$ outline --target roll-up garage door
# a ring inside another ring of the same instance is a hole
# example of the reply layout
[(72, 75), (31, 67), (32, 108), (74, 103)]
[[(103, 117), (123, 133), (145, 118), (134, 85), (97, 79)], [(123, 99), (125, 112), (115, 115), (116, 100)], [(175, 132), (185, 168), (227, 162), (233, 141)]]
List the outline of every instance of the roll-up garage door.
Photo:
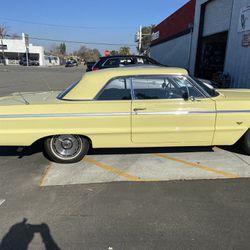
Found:
[(218, 33), (224, 32), (229, 30), (231, 17), (232, 6), (233, 0), (215, 0), (211, 1), (206, 4), (204, 20), (203, 37), (209, 36)]

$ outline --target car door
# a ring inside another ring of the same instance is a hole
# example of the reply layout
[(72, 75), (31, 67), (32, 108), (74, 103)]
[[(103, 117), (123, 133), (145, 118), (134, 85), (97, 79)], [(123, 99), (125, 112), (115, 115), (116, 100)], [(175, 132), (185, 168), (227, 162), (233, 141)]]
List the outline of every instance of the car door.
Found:
[[(118, 145), (125, 146), (132, 143), (131, 142), (131, 82), (125, 78), (118, 78), (111, 79), (106, 85), (100, 92), (95, 99), (93, 103), (94, 110), (93, 111), (99, 114), (91, 118), (92, 120), (95, 119), (94, 126), (95, 133), (94, 137), (98, 143), (96, 146), (101, 147), (103, 146), (108, 147), (114, 147)], [(88, 106), (91, 107), (91, 104)]]
[(185, 76), (170, 75), (166, 76), (158, 76), (136, 77), (132, 78), (132, 82), (134, 99), (132, 102), (132, 142), (140, 144), (179, 145), (185, 146), (194, 145), (198, 146), (207, 145), (211, 145), (215, 129), (215, 103), (212, 99), (208, 98), (196, 88), (188, 77)]

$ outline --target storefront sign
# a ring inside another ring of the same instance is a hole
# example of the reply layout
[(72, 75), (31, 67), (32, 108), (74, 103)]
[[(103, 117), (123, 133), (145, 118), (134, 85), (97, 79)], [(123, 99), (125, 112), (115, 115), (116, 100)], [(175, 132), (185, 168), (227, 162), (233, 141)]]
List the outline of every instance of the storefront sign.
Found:
[(240, 32), (249, 31), (250, 29), (250, 6), (246, 7), (245, 7), (241, 9), (239, 23), (238, 28), (238, 32)]
[(244, 34), (242, 40), (242, 47), (250, 47), (250, 33), (246, 33), (248, 34)]
[(0, 44), (0, 50), (7, 50), (7, 45), (4, 45)]
[(159, 31), (152, 33), (151, 37), (151, 41), (152, 41), (156, 40), (160, 38), (160, 31)]

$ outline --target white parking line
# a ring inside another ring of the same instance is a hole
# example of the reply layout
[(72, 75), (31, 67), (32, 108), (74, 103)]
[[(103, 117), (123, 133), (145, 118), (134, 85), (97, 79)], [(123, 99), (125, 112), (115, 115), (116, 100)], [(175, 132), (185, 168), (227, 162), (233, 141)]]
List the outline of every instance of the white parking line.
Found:
[(0, 199), (0, 206), (7, 200), (4, 199)]

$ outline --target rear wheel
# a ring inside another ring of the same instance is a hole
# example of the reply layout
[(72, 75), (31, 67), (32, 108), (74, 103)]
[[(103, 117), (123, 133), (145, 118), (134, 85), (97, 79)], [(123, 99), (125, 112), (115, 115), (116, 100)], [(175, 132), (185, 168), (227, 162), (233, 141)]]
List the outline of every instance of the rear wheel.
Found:
[(246, 153), (250, 155), (250, 130), (248, 130), (241, 139), (240, 143), (242, 148)]
[(55, 135), (57, 136), (50, 137), (45, 139), (44, 144), (44, 148), (45, 152), (50, 159), (55, 162), (60, 163), (73, 163), (78, 162), (87, 154), (90, 145), (88, 140), (85, 138), (78, 135)]

